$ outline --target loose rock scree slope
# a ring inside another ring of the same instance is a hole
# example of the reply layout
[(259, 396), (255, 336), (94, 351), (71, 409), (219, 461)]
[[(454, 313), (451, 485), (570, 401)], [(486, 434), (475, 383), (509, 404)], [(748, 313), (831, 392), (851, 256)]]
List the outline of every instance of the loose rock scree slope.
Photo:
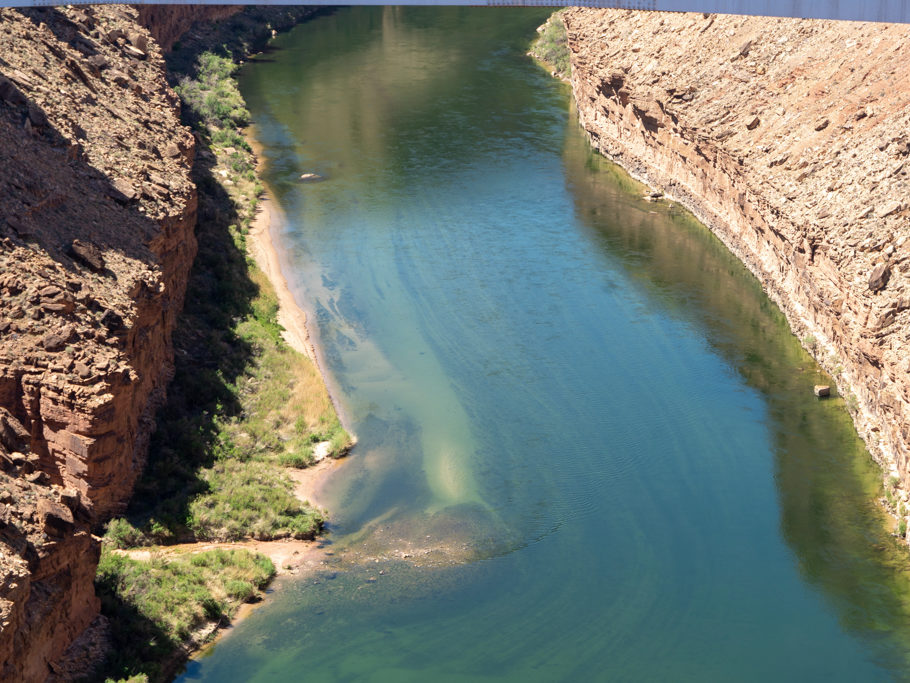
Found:
[(172, 361), (171, 336), (196, 248), (194, 236), (196, 193), (188, 175), (194, 152), (194, 136), (180, 124), (178, 98), (167, 85), (160, 51), (128, 6), (0, 11), (0, 424), (0, 494), (5, 506), (0, 542), (0, 677), (4, 680), (43, 680), (66, 647), (98, 614), (93, 582), (99, 547), (87, 529), (123, 507), (142, 466), (155, 409), (162, 400)]

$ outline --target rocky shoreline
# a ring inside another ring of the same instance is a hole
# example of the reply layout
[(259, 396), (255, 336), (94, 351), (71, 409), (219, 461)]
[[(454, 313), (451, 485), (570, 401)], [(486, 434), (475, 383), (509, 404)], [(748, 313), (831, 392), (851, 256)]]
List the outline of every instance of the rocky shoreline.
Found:
[(898, 518), (907, 519), (910, 472), (910, 208), (910, 81), (903, 77), (910, 55), (910, 29), (897, 25), (578, 8), (563, 13), (572, 65), (572, 83), (580, 121), (595, 148), (636, 177), (689, 209), (746, 264), (787, 317), (793, 332), (834, 379), (872, 456), (881, 464), (889, 488), (902, 483), (890, 506)]
[[(207, 45), (225, 45), (238, 58), (262, 43), (274, 32), (315, 13), (312, 8), (257, 8), (238, 16), (239, 8), (103, 7), (0, 10), (0, 168), (0, 462), (0, 678), (7, 680), (71, 680), (85, 674), (104, 656), (105, 626), (94, 584), (102, 540), (91, 533), (125, 509), (146, 460), (150, 434), (174, 369), (173, 335), (196, 251), (197, 194), (191, 174), (200, 137), (182, 124), (179, 99), (170, 85), (164, 50), (183, 40), (185, 57), (191, 64)], [(276, 559), (293, 566), (281, 551)]]

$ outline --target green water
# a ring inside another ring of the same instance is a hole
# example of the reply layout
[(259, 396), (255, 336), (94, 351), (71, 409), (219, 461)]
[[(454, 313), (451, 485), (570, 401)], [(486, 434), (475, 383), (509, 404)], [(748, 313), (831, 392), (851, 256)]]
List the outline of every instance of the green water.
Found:
[[(841, 400), (816, 401), (811, 385), (826, 380), (788, 332), (784, 319), (750, 275), (706, 230), (673, 205), (641, 201), (642, 188), (591, 152), (573, 117), (569, 92), (523, 55), (544, 11), (506, 9), (358, 8), (320, 18), (276, 39), (274, 49), (242, 72), (241, 85), (265, 147), (265, 176), (285, 216), (276, 234), (294, 292), (309, 314), (335, 396), (359, 444), (323, 492), (332, 514), (331, 554), (317, 575), (280, 583), (271, 599), (186, 671), (181, 681), (873, 680), (902, 678), (910, 659), (910, 586), (907, 557), (889, 540), (874, 504), (879, 477), (854, 433)], [(320, 173), (325, 182), (299, 183), (302, 172)]]

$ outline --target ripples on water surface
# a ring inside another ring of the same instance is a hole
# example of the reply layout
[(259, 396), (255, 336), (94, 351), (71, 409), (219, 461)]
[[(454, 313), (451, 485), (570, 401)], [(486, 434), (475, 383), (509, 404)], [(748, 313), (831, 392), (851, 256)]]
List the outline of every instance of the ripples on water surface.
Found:
[[(281, 584), (276, 596), (224, 639), (209, 656), (191, 663), (184, 680), (443, 681), (885, 679), (902, 676), (907, 660), (908, 611), (905, 560), (883, 531), (873, 504), (878, 479), (838, 400), (816, 402), (810, 387), (823, 379), (751, 276), (707, 231), (672, 205), (641, 202), (642, 188), (590, 152), (570, 109), (570, 92), (524, 57), (527, 41), (546, 14), (538, 10), (359, 8), (320, 18), (277, 39), (274, 51), (243, 71), (241, 84), (265, 148), (265, 176), (286, 216), (278, 237), (295, 293), (308, 310), (338, 400), (360, 444), (327, 485), (334, 552), (323, 575)], [(295, 182), (307, 170), (328, 178), (312, 185)]]

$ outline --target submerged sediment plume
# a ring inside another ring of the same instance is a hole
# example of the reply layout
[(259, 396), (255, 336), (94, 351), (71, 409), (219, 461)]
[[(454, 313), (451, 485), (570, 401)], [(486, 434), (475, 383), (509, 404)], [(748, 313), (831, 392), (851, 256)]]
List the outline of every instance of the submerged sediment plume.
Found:
[[(910, 57), (910, 29), (903, 25), (634, 11), (570, 9), (563, 14), (572, 64), (572, 83), (581, 123), (597, 150), (693, 211), (756, 275), (771, 298), (780, 306), (801, 342), (835, 379), (863, 439), (888, 476), (910, 485), (910, 181), (910, 81), (905, 76)], [(894, 511), (906, 517), (898, 502)]]

